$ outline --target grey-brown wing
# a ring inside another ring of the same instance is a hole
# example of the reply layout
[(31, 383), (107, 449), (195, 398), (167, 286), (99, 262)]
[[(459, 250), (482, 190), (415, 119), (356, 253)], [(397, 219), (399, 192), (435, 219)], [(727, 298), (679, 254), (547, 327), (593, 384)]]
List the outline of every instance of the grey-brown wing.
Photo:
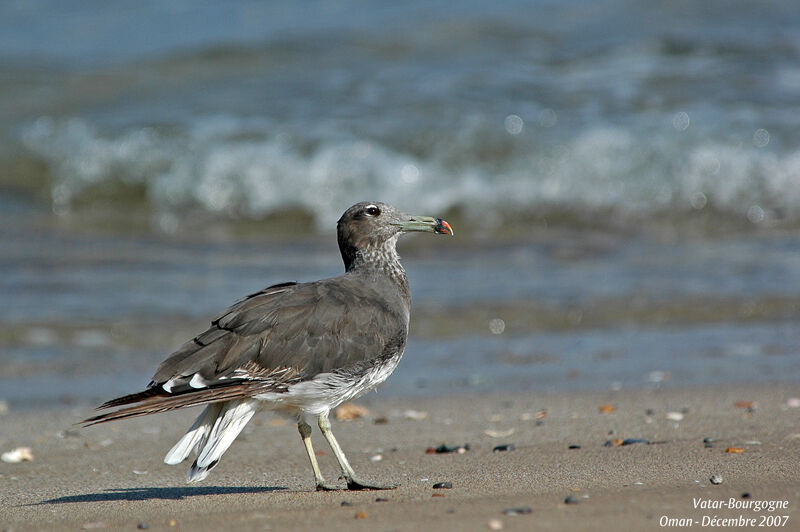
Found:
[(228, 309), (215, 319), (209, 329), (184, 345), (160, 365), (150, 385), (186, 386), (193, 382), (195, 387), (213, 383), (254, 370), (268, 373), (290, 369), (286, 374), (297, 380), (307, 380), (317, 374), (366, 364), (403, 348), (407, 329), (407, 317), (373, 290), (344, 276), (312, 283), (276, 285), (246, 298)]

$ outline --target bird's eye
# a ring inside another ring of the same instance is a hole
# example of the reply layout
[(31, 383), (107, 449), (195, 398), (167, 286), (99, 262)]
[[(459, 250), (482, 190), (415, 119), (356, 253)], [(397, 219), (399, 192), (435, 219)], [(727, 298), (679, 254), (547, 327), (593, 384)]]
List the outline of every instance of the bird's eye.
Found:
[(381, 212), (379, 208), (373, 205), (367, 207), (365, 211), (368, 215), (372, 216), (376, 216), (380, 215), (380, 211)]

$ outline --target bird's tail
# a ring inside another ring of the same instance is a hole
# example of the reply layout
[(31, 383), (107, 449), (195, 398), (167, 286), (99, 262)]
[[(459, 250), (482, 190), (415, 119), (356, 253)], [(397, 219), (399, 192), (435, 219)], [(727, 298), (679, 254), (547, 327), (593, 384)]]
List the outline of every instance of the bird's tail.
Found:
[(216, 464), (257, 410), (258, 401), (251, 399), (242, 399), (208, 405), (196, 420), (189, 430), (166, 455), (164, 460), (166, 464), (174, 465), (184, 461), (193, 451), (197, 456), (187, 475), (187, 482), (197, 482), (203, 480)]

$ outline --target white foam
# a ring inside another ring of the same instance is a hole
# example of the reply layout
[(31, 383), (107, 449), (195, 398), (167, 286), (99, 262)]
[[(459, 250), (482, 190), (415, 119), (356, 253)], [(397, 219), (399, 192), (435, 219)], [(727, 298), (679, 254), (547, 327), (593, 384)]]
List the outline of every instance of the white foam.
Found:
[[(686, 210), (711, 205), (714, 209), (743, 216), (755, 205), (764, 211), (767, 219), (776, 211), (789, 218), (800, 218), (800, 151), (771, 151), (755, 146), (751, 140), (722, 142), (672, 128), (669, 115), (651, 133), (616, 127), (590, 129), (561, 144), (527, 144), (496, 161), (482, 165), (473, 154), (486, 140), (480, 120), (463, 132), (432, 147), (430, 157), (422, 159), (364, 139), (347, 139), (329, 132), (313, 143), (281, 131), (273, 124), (222, 116), (196, 119), (181, 135), (141, 127), (110, 135), (101, 133), (86, 121), (40, 118), (23, 131), (25, 145), (49, 164), (54, 177), (53, 198), (55, 211), (68, 210), (74, 198), (92, 185), (115, 180), (144, 185), (151, 202), (165, 214), (193, 206), (233, 216), (258, 217), (289, 207), (301, 207), (316, 214), (319, 227), (330, 228), (345, 207), (358, 200), (379, 199), (422, 213), (441, 213), (454, 206), (467, 206), (467, 214), (494, 210), (502, 216), (549, 206), (586, 213), (610, 211), (635, 218), (656, 211), (673, 210), (681, 217)], [(708, 202), (696, 201), (701, 193)]]

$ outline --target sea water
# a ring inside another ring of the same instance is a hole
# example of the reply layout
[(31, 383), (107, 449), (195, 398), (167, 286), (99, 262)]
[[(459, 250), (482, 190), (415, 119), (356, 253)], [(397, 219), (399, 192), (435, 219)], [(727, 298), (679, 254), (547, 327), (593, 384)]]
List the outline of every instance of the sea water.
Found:
[(382, 393), (467, 393), (487, 390), (592, 389), (784, 380), (797, 381), (800, 303), (800, 68), (800, 6), (785, 1), (633, 2), (624, 1), (440, 2), (138, 2), (134, 5), (46, 0), (0, 4), (0, 398), (16, 402), (100, 398), (141, 388), (161, 359), (236, 299), (272, 283), (332, 276), (341, 270), (333, 236), (335, 221), (347, 206), (364, 198), (387, 201), (415, 214), (453, 215), (456, 238), (412, 239), (400, 246), (414, 292), (414, 319), (406, 357)]

